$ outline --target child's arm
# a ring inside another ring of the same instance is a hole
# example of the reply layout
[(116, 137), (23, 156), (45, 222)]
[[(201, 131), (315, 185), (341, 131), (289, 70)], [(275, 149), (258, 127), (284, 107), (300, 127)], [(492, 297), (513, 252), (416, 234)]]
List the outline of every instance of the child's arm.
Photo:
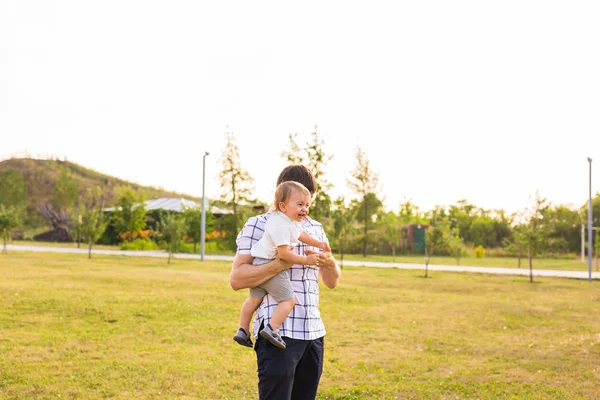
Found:
[(297, 254), (292, 250), (291, 250), (289, 245), (282, 245), (277, 247), (277, 252), (280, 259), (286, 262), (303, 265), (318, 265), (318, 254), (313, 254), (306, 256), (301, 256)]
[(320, 242), (318, 241), (314, 238), (306, 233), (303, 230), (299, 237), (299, 239), (301, 242), (311, 246), (319, 248), (327, 252), (331, 252), (331, 248), (329, 246), (327, 242)]

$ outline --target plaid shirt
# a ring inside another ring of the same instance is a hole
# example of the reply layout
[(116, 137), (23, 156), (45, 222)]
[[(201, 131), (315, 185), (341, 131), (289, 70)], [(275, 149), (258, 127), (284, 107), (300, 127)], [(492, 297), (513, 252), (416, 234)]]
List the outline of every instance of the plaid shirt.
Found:
[[(288, 271), (291, 282), (294, 289), (296, 300), (294, 308), (280, 327), (280, 336), (303, 340), (312, 340), (322, 337), (326, 334), (325, 328), (320, 316), (318, 307), (319, 299), (319, 269), (314, 266), (294, 264)], [(238, 254), (250, 255), (252, 246), (256, 244), (264, 234), (264, 226), (271, 214), (267, 213), (249, 218), (236, 239)], [(269, 323), (277, 303), (270, 295), (266, 295), (257, 311), (253, 327), (254, 335), (258, 338), (258, 330), (262, 323)], [(328, 241), (321, 224), (307, 217), (301, 222), (303, 230), (320, 241)], [(304, 251), (307, 246), (300, 242), (295, 249), (297, 254), (304, 255)]]

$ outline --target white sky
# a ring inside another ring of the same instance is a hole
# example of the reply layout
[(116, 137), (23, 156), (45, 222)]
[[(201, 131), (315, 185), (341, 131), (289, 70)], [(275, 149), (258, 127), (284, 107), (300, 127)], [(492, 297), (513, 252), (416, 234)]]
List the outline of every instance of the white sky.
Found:
[(288, 145), (288, 133), (298, 133), (299, 144), (307, 143), (316, 124), (328, 153), (335, 156), (328, 166), (327, 179), (335, 185), (330, 194), (355, 198), (345, 182), (355, 166), (355, 148), (362, 147), (381, 182), (380, 195), (389, 209), (409, 198), (423, 209), (452, 204), (463, 198), (480, 207), (513, 211), (525, 207), (537, 189), (554, 204), (584, 205), (588, 194), (588, 157), (594, 158), (593, 191), (600, 189), (600, 184), (600, 77), (600, 1), (320, 1), (316, 2), (182, 1), (0, 1), (0, 158), (21, 154), (60, 156), (107, 174), (149, 185), (199, 196), (202, 192), (202, 154), (207, 150), (206, 193), (211, 199), (220, 196), (218, 176), (226, 126), (236, 135), (244, 167), (255, 180), (255, 196), (270, 202), (278, 173), (285, 164), (280, 154)]

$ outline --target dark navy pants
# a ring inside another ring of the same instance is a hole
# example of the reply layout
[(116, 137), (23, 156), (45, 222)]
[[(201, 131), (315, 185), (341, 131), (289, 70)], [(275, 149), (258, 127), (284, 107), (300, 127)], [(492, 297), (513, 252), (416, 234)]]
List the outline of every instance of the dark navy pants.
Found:
[(284, 337), (287, 348), (283, 350), (276, 347), (259, 335), (255, 345), (255, 350), (257, 355), (258, 373), (258, 381), (259, 399), (264, 400), (314, 400), (317, 394), (317, 390), (323, 367), (324, 345), (324, 337), (313, 340), (300, 340)]

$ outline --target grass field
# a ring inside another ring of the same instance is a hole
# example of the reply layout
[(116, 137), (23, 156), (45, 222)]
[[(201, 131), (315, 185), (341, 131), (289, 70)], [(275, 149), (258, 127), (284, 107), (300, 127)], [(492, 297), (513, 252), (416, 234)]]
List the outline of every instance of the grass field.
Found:
[[(237, 328), (238, 311), (246, 291), (233, 292), (227, 283), (231, 263), (176, 260), (169, 266), (163, 259), (98, 256), (90, 260), (81, 255), (41, 254), (14, 251), (0, 259), (0, 398), (5, 399), (134, 399), (174, 398), (181, 399), (256, 399), (256, 362), (253, 350), (236, 345), (230, 338)], [(598, 399), (600, 382), (600, 283), (556, 278), (539, 278), (531, 285), (526, 278), (435, 272), (430, 280), (422, 278), (420, 271), (346, 267), (336, 290), (321, 289), (321, 310), (327, 329), (325, 363), (319, 393), (319, 399)]]
[[(583, 263), (579, 257), (574, 257), (556, 258), (534, 258), (533, 265), (534, 269), (588, 271), (587, 259)], [(460, 261), (460, 265), (467, 266), (501, 267), (506, 268), (518, 268), (518, 259), (510, 257), (487, 257), (477, 258), (473, 256), (465, 256)], [(344, 255), (344, 260), (348, 261), (389, 262), (419, 264), (424, 264), (424, 259), (422, 255), (410, 255), (393, 257), (385, 255), (367, 255), (367, 257), (355, 254)], [(60, 247), (75, 248), (78, 246), (74, 243), (57, 243), (26, 241), (13, 241), (12, 243), (16, 245), (27, 245), (51, 247)], [(435, 256), (430, 259), (430, 264), (447, 265), (456, 265), (456, 260), (451, 257)], [(233, 252), (224, 250), (216, 251), (207, 248), (206, 255), (229, 255), (233, 256)], [(93, 249), (119, 250), (119, 246), (94, 245)], [(522, 258), (520, 268), (528, 269), (528, 262), (526, 258)], [(600, 271), (600, 265), (598, 261), (594, 259), (593, 266), (593, 271)], [(336, 258), (340, 259), (340, 254), (335, 254)], [(88, 248), (82, 245), (82, 248)]]

